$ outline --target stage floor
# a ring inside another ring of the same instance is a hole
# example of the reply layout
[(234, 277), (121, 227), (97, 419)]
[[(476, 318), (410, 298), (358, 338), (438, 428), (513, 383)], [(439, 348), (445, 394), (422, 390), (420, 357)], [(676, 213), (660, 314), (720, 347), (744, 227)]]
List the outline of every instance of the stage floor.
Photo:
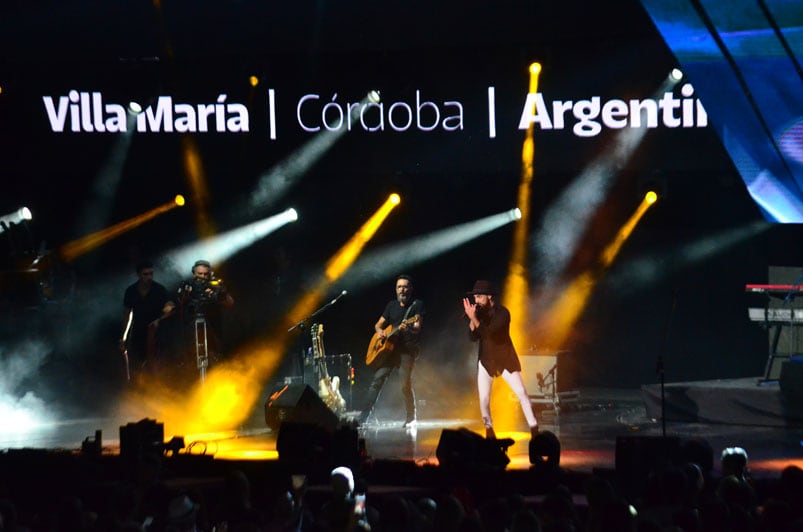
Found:
[[(579, 389), (574, 397), (563, 401), (557, 415), (554, 409), (538, 410), (541, 429), (555, 432), (561, 443), (561, 468), (581, 472), (592, 472), (595, 468), (615, 469), (617, 436), (660, 436), (665, 433), (660, 420), (649, 418), (640, 389), (588, 389)], [(715, 464), (723, 448), (740, 445), (749, 453), (751, 470), (755, 476), (773, 476), (791, 463), (803, 467), (803, 429), (799, 428), (731, 424), (674, 422), (668, 420), (665, 430), (666, 436), (675, 436), (681, 439), (705, 439), (714, 450)], [(410, 461), (420, 465), (437, 463), (436, 453), (442, 430), (464, 427), (478, 433), (483, 432), (478, 419), (455, 418), (448, 415), (449, 405), (438, 405), (430, 400), (425, 408), (420, 408), (420, 417), (415, 429), (404, 429), (401, 419), (394, 420), (380, 416), (359, 428), (359, 436), (365, 440), (366, 453), (373, 459)], [(12, 433), (4, 426), (0, 428), (0, 450), (19, 449), (47, 449), (79, 452), (86, 442), (93, 443), (99, 435), (103, 454), (118, 454), (120, 450), (119, 428), (136, 420), (86, 416), (47, 424), (34, 425)], [(276, 434), (266, 426), (260, 416), (255, 416), (248, 425), (236, 430), (211, 434), (185, 434), (182, 453), (205, 454), (220, 460), (277, 460)], [(517, 442), (508, 449), (509, 469), (526, 469), (530, 467), (528, 449), (529, 433), (523, 424), (514, 430), (497, 433), (499, 437), (511, 437)], [(165, 440), (173, 437), (165, 430)]]

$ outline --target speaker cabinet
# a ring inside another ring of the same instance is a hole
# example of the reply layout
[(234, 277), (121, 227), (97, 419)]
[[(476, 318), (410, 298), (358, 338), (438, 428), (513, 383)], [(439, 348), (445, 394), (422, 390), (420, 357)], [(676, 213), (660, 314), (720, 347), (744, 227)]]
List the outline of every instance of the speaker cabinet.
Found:
[(317, 426), (329, 432), (334, 432), (338, 425), (338, 418), (325, 404), (310, 386), (298, 383), (294, 383), (285, 385), (271, 395), (265, 405), (265, 418), (267, 426), (276, 431), (285, 422), (309, 424)]

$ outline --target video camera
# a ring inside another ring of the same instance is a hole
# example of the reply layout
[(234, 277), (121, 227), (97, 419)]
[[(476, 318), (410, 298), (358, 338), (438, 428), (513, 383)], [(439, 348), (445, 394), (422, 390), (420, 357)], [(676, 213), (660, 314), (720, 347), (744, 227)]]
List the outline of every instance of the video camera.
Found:
[(222, 280), (215, 277), (212, 272), (210, 279), (197, 278), (193, 278), (190, 283), (192, 299), (199, 302), (204, 303), (216, 302), (222, 300), (225, 296), (226, 290)]

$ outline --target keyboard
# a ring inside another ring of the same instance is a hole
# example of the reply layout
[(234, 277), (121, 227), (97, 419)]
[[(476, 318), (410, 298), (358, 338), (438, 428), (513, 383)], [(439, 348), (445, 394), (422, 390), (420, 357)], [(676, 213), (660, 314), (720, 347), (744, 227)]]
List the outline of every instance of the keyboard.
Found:
[(803, 309), (766, 308), (762, 307), (749, 307), (748, 314), (751, 321), (757, 321), (762, 322), (766, 321), (774, 323), (803, 323)]

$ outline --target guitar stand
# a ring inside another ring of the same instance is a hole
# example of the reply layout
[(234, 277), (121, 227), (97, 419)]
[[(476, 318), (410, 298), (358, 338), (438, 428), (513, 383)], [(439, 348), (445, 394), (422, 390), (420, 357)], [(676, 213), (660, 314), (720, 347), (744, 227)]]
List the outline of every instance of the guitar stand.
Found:
[[(341, 354), (328, 356), (325, 358), (342, 360), (347, 369), (347, 373), (345, 379), (348, 383), (348, 398), (347, 400), (346, 411), (349, 411), (353, 405), (353, 395), (354, 373), (354, 368), (352, 365), (352, 357), (350, 353), (345, 353)], [(340, 378), (341, 387), (344, 381), (344, 377)]]

